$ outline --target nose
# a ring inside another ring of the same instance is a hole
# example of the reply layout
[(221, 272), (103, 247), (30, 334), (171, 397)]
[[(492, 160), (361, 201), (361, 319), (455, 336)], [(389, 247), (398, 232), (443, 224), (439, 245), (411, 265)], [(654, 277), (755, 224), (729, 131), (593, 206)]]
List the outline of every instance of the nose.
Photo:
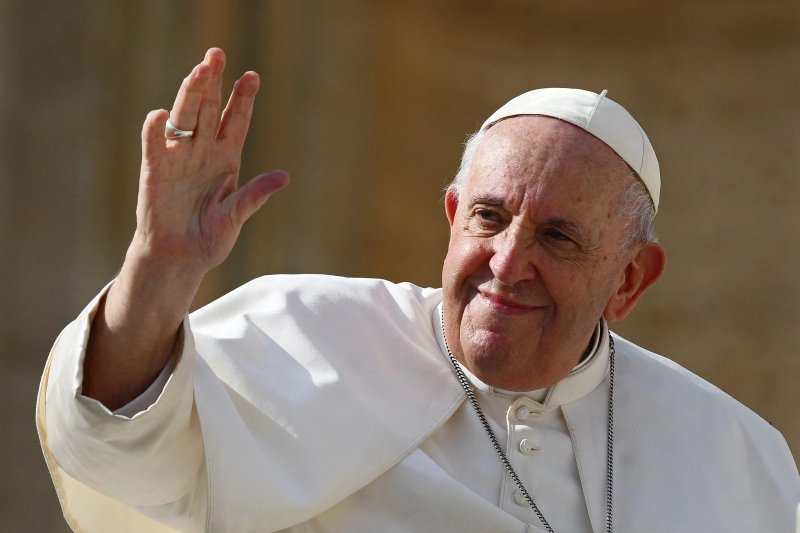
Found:
[(516, 233), (504, 233), (494, 236), (493, 254), (489, 261), (490, 268), (495, 278), (505, 285), (512, 286), (521, 281), (533, 279), (536, 275), (536, 270), (534, 264), (534, 243), (526, 242)]

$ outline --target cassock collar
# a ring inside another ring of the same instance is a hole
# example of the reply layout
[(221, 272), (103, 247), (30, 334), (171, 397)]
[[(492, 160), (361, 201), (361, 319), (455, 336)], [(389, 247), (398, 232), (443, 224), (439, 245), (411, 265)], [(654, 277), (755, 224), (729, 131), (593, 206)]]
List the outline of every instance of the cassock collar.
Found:
[[(476, 377), (464, 366), (460, 365), (465, 375), (479, 392), (487, 395), (514, 398), (521, 396), (526, 396), (548, 408), (555, 408), (575, 401), (588, 394), (604, 381), (609, 372), (609, 333), (607, 322), (601, 317), (593, 335), (591, 343), (593, 347), (589, 355), (585, 358), (571, 371), (569, 375), (550, 387), (526, 392), (509, 391), (496, 388), (484, 383)], [(449, 362), (446, 345), (442, 331), (442, 304), (440, 303), (433, 312), (432, 320), (441, 352), (445, 358)]]

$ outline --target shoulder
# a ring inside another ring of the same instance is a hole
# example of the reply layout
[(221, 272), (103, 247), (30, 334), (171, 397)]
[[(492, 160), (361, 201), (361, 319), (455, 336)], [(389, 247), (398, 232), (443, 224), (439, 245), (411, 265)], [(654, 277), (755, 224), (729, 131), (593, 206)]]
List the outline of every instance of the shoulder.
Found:
[(378, 310), (391, 315), (412, 317), (421, 313), (428, 315), (441, 300), (441, 289), (423, 288), (410, 283), (394, 283), (383, 279), (353, 278), (314, 274), (299, 274), (295, 275), (270, 275), (257, 278), (243, 285), (192, 314), (193, 323), (201, 324), (214, 317), (252, 313), (293, 312), (303, 310), (315, 313), (338, 312), (352, 312), (371, 313)]
[(361, 303), (374, 305), (389, 304), (404, 306), (417, 304), (428, 305), (435, 301), (434, 308), (440, 300), (441, 289), (424, 288), (410, 283), (395, 283), (383, 279), (361, 278), (350, 278), (320, 274), (276, 274), (257, 278), (241, 286), (194, 313), (198, 316), (220, 307), (233, 304), (246, 307), (254, 305), (261, 307), (280, 301), (293, 300), (304, 306), (321, 307), (346, 303)]
[(693, 421), (700, 427), (713, 425), (719, 430), (726, 429), (740, 431), (752, 435), (760, 435), (778, 439), (783, 443), (783, 438), (770, 424), (750, 409), (714, 385), (675, 362), (665, 357), (647, 350), (621, 337), (614, 335), (617, 358), (620, 364), (616, 372), (621, 376), (626, 388), (640, 400), (646, 402), (650, 409), (661, 412), (670, 418), (675, 415), (683, 420)]
[[(754, 412), (715, 386), (674, 362), (615, 336), (616, 357), (614, 391), (615, 431), (626, 437), (618, 445), (626, 466), (619, 477), (620, 486), (628, 486), (642, 498), (662, 503), (664, 494), (671, 494), (672, 507), (685, 509), (683, 520), (695, 525), (680, 530), (732, 530), (730, 526), (710, 528), (708, 524), (737, 524), (737, 531), (778, 531), (773, 527), (760, 528), (764, 524), (784, 524), (800, 498), (800, 477), (786, 442), (779, 432)], [(740, 501), (760, 501), (759, 506), (741, 506)], [(648, 485), (643, 487), (639, 475), (648, 472)], [(709, 514), (711, 508), (727, 510), (725, 515)], [(693, 472), (692, 483), (687, 485), (683, 473)], [(665, 513), (661, 520), (667, 520), (670, 513)]]

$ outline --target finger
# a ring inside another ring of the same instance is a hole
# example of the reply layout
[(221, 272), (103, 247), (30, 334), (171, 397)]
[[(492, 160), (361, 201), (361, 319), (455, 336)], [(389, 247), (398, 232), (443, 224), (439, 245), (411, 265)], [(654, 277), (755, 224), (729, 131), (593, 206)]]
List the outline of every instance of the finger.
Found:
[(208, 51), (204, 62), (210, 67), (210, 76), (200, 105), (195, 136), (207, 140), (213, 140), (216, 136), (219, 122), (221, 103), (221, 95), (222, 75), (226, 61), (224, 52), (218, 48), (213, 48)]
[(273, 193), (285, 187), (289, 182), (289, 175), (285, 171), (277, 170), (266, 174), (260, 175), (235, 191), (225, 199), (234, 222), (241, 225), (261, 207)]
[(217, 138), (226, 140), (241, 149), (245, 140), (251, 119), (254, 101), (260, 85), (259, 77), (257, 73), (250, 71), (244, 74), (234, 85), (230, 98), (223, 113)]
[(156, 160), (166, 152), (166, 147), (164, 133), (165, 124), (169, 115), (165, 109), (150, 111), (144, 122), (142, 132), (142, 148), (143, 164)]
[(212, 69), (207, 63), (204, 62), (197, 65), (187, 77), (183, 81), (177, 95), (170, 113), (169, 118), (172, 124), (177, 128), (185, 130), (193, 130), (196, 128), (198, 119), (198, 112), (211, 75)]

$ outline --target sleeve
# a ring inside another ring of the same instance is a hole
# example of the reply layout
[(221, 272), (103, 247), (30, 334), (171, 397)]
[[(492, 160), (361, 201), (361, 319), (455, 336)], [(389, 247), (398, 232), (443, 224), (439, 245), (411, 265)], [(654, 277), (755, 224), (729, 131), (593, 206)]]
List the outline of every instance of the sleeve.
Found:
[(169, 361), (156, 378), (145, 391), (125, 405), (113, 411), (112, 415), (121, 416), (127, 418), (132, 418), (136, 415), (145, 411), (155, 404), (165, 387), (167, 382), (171, 376), (175, 361)]
[(192, 529), (205, 519), (206, 476), (203, 441), (193, 395), (193, 362), (195, 351), (188, 318), (183, 322), (183, 344), (172, 373), (166, 373), (166, 383), (152, 404), (129, 417), (122, 414), (114, 414), (99, 402), (81, 395), (84, 357), (92, 321), (100, 301), (107, 290), (107, 286), (60, 335), (52, 349), (42, 378), (37, 405), (37, 427), (44, 454), (68, 523), (77, 531), (115, 531), (120, 519), (129, 524), (143, 524), (132, 529), (138, 531), (174, 531), (144, 517), (142, 513), (181, 529)]

